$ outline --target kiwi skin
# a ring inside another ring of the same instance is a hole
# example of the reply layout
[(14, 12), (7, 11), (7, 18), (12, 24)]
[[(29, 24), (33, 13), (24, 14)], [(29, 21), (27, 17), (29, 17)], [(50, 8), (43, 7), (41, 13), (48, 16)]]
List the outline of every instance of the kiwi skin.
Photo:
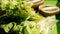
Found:
[(44, 4), (44, 0), (40, 0), (42, 1), (39, 1), (33, 4), (32, 7), (32, 8), (36, 8), (43, 4)]

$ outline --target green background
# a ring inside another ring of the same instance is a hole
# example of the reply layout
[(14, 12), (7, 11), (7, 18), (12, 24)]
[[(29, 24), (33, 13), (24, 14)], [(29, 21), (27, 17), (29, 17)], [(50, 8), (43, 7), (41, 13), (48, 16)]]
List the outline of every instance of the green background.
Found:
[[(58, 24), (55, 24), (51, 31), (52, 34), (60, 34), (60, 18), (60, 14), (57, 14), (56, 17), (57, 20), (59, 20), (57, 23)], [(56, 5), (58, 0), (45, 0), (45, 4)]]
[(56, 5), (56, 4), (58, 0), (45, 0), (45, 4), (49, 4)]

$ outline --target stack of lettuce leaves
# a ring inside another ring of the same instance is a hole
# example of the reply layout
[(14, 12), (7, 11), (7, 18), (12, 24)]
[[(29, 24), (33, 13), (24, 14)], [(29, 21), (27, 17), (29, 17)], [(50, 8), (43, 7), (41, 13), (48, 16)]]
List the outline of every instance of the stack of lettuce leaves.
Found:
[[(31, 8), (31, 4), (29, 4), (25, 2), (22, 2), (23, 0), (0, 0), (0, 13), (1, 15), (0, 15), (0, 34), (40, 34), (40, 25), (38, 24), (39, 23), (39, 21), (42, 21), (45, 18), (41, 15), (35, 13), (35, 10), (33, 8)], [(3, 13), (3, 12), (5, 12)], [(2, 13), (2, 14), (1, 13)]]

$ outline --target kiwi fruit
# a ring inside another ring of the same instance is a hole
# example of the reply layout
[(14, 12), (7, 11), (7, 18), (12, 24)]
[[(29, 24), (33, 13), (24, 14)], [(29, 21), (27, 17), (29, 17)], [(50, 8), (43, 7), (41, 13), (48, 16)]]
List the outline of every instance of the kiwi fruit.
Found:
[(43, 6), (39, 6), (39, 13), (40, 13), (45, 16), (50, 16), (58, 14), (60, 11), (60, 10), (57, 6), (49, 5), (41, 5)]

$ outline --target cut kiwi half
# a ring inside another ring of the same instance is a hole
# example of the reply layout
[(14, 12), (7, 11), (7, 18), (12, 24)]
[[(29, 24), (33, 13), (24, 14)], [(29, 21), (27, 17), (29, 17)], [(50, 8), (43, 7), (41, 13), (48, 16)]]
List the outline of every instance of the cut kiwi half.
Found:
[(49, 16), (58, 14), (60, 11), (60, 10), (57, 6), (49, 5), (42, 5), (40, 6), (39, 7), (39, 13), (40, 13), (45, 16)]
[(44, 0), (27, 0), (28, 3), (33, 3), (32, 8), (36, 8), (44, 3)]

